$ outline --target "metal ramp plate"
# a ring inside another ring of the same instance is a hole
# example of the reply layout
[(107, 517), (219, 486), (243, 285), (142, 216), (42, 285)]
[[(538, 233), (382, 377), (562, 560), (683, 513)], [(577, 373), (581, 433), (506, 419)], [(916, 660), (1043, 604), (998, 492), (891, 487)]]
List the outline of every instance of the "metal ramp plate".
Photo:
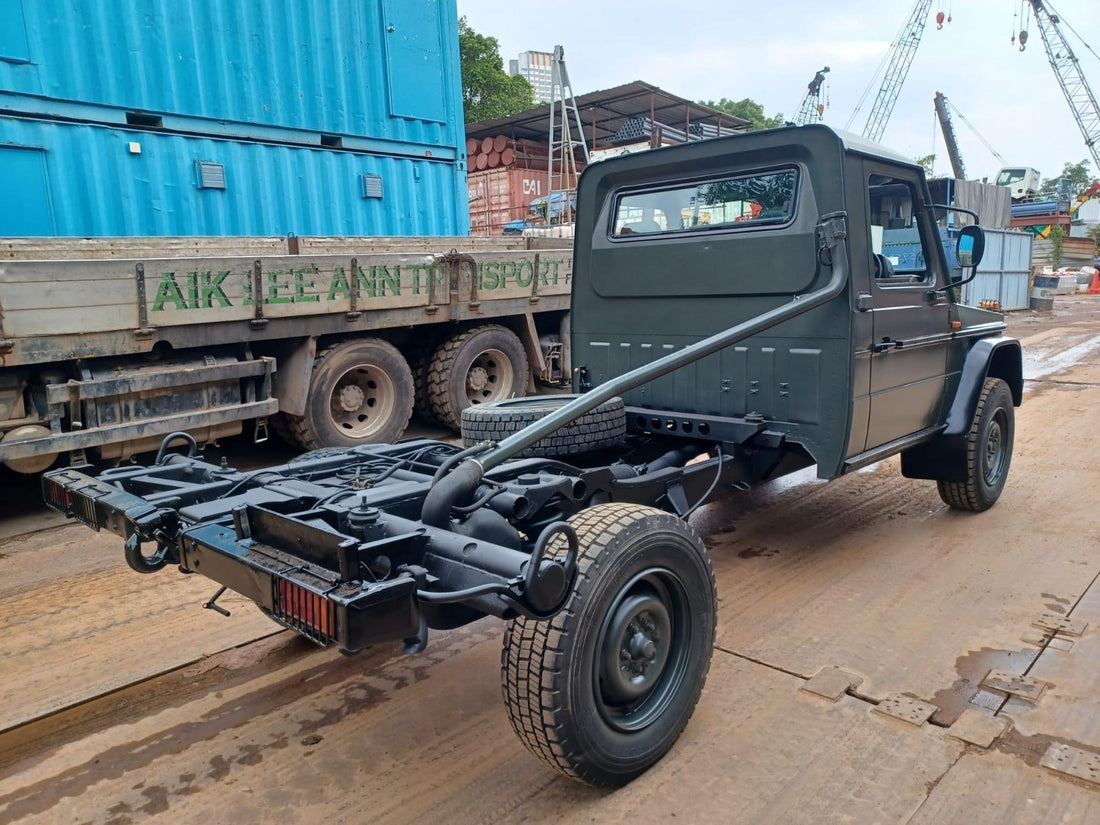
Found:
[(922, 726), (932, 715), (937, 710), (937, 706), (902, 694), (891, 694), (885, 698), (877, 705), (872, 708), (874, 712), (895, 718), (913, 725)]
[(1100, 754), (1087, 751), (1068, 745), (1060, 743), (1053, 743), (1046, 752), (1041, 761), (1042, 766), (1054, 771), (1078, 778), (1093, 783), (1100, 784)]
[(1048, 682), (1000, 670), (991, 670), (982, 681), (981, 686), (1021, 698), (1033, 703), (1038, 701), (1042, 694), (1048, 686)]
[(1044, 613), (1032, 622), (1033, 626), (1072, 636), (1082, 636), (1088, 626), (1088, 622), (1053, 613)]

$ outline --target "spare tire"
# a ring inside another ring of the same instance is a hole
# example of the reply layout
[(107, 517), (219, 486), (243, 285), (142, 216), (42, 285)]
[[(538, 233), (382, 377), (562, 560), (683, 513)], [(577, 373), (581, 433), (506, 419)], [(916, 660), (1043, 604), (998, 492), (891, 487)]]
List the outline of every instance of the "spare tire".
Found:
[[(617, 446), (624, 442), (626, 435), (626, 417), (624, 404), (621, 398), (615, 397), (605, 402), (519, 453), (523, 457), (547, 457), (571, 455)], [(468, 407), (461, 413), (461, 433), (466, 447), (485, 441), (498, 442), (576, 399), (577, 394), (510, 399)]]

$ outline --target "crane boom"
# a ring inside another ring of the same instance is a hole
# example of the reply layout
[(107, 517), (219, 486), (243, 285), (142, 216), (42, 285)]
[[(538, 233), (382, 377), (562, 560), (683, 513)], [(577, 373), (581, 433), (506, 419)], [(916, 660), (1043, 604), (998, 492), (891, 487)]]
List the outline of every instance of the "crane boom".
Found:
[(890, 59), (882, 83), (862, 134), (866, 138), (873, 141), (879, 141), (886, 127), (911, 65), (926, 24), (932, 0), (917, 0), (904, 27), (890, 48)]
[(1096, 165), (1100, 170), (1100, 107), (1081, 69), (1079, 62), (1059, 26), (1059, 18), (1047, 10), (1043, 0), (1028, 0), (1034, 13), (1050, 64), (1055, 73)]
[(965, 168), (958, 145), (953, 125), (947, 105), (947, 100), (943, 94), (937, 91), (934, 98), (935, 111), (942, 131), (953, 173), (956, 179), (966, 180)]
[(821, 89), (825, 79), (825, 74), (830, 71), (830, 67), (825, 66), (815, 74), (814, 79), (807, 85), (807, 92), (800, 105), (795, 121), (796, 125), (805, 125), (816, 120), (820, 120), (822, 115), (822, 108), (820, 103)]

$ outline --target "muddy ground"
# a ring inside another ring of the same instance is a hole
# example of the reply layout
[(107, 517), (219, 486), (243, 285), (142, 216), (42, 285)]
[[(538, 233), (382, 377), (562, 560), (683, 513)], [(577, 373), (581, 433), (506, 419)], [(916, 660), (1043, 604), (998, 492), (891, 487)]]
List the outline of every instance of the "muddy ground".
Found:
[[(687, 732), (659, 765), (624, 790), (594, 791), (559, 776), (528, 754), (511, 732), (498, 687), (502, 623), (490, 620), (432, 637), (425, 654), (405, 656), (389, 645), (352, 658), (314, 647), (275, 626), (243, 599), (227, 598), (228, 620), (198, 607), (214, 587), (170, 572), (140, 577), (124, 566), (117, 537), (54, 523), (36, 507), (32, 488), (6, 484), (0, 549), (0, 822), (41, 823), (233, 822), (464, 823), (558, 822), (871, 823), (1100, 823), (1100, 703), (1100, 445), (1100, 298), (1061, 298), (1054, 314), (1018, 313), (1009, 330), (1026, 344), (1028, 384), (1008, 487), (997, 507), (983, 515), (959, 514), (943, 506), (932, 483), (902, 479), (895, 458), (826, 485), (806, 473), (705, 507), (691, 519), (711, 548), (721, 601), (717, 644), (705, 693)], [(855, 684), (835, 702), (803, 689), (809, 679), (827, 667), (845, 670)], [(928, 720), (916, 725), (880, 712), (915, 700), (928, 705)], [(1000, 691), (991, 669), (1030, 679)], [(254, 456), (257, 448), (226, 446)]]

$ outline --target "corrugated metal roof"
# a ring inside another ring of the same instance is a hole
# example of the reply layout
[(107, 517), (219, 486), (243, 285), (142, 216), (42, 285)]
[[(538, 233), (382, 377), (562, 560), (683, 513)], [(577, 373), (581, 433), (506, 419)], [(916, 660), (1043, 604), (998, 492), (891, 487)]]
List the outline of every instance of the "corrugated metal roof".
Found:
[[(680, 97), (641, 80), (615, 87), (578, 96), (576, 102), (590, 147), (602, 146), (617, 134), (629, 121), (643, 118), (684, 131), (693, 124), (706, 124), (720, 129), (723, 134), (734, 134), (749, 125), (749, 121), (726, 114)], [(549, 105), (543, 105), (509, 117), (467, 124), (465, 137), (480, 139), (503, 134), (513, 139), (547, 140), (550, 126)]]

